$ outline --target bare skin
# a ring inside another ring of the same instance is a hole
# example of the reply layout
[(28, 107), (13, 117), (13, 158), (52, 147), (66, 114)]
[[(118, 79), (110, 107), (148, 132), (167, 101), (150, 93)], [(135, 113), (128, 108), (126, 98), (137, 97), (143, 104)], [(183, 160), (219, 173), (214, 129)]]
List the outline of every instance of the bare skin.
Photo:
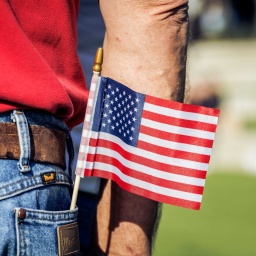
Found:
[[(106, 27), (106, 31), (104, 43), (104, 58), (102, 75), (110, 77), (122, 83), (136, 91), (166, 99), (182, 102), (184, 97), (186, 70), (188, 18), (187, 11), (189, 0), (100, 0), (100, 6)], [(146, 256), (151, 255), (152, 239), (155, 224), (157, 219), (158, 203), (134, 194), (125, 191), (118, 187), (115, 183), (108, 181), (97, 209), (97, 234), (95, 242), (97, 249), (92, 255), (127, 256), (137, 255)]]

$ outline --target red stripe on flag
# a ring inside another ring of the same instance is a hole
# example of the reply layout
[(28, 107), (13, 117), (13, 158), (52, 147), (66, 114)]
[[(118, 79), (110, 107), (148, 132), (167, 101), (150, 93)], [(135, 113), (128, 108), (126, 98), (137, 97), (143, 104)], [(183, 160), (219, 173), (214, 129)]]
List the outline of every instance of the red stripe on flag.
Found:
[(187, 128), (200, 130), (212, 132), (215, 132), (216, 128), (216, 125), (203, 122), (187, 120), (179, 118), (172, 117), (164, 115), (158, 114), (160, 113), (155, 113), (145, 110), (144, 109), (142, 116), (142, 118), (149, 119), (153, 121), (154, 121), (165, 124), (177, 126)]
[(149, 143), (142, 141), (138, 141), (137, 148), (143, 149), (144, 150), (148, 150), (150, 147), (150, 152), (156, 153), (165, 156), (175, 158), (183, 159), (188, 160), (205, 163), (209, 163), (210, 159), (210, 155), (206, 155), (194, 153), (173, 149), (169, 149), (164, 147), (153, 145), (150, 143)]
[(107, 179), (110, 179), (117, 183), (123, 189), (141, 196), (157, 201), (178, 206), (195, 210), (199, 210), (200, 208), (201, 203), (188, 200), (185, 200), (172, 197), (159, 194), (153, 192), (148, 190), (137, 187), (134, 186), (122, 181), (116, 174), (110, 173), (103, 170), (94, 169), (93, 171), (93, 175), (99, 177)]
[(218, 117), (220, 112), (218, 109), (214, 109), (201, 106), (199, 106), (188, 104), (176, 102), (164, 99), (157, 98), (152, 96), (146, 95), (145, 100), (145, 102), (164, 107), (182, 111), (189, 112), (197, 113), (206, 115)]

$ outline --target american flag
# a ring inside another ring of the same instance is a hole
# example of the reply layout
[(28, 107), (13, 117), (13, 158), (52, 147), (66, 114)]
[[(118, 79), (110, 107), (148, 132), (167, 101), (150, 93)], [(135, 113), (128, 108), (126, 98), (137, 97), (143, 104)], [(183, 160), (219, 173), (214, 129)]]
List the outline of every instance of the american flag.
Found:
[(200, 209), (206, 176), (218, 120), (219, 110), (165, 100), (133, 91), (125, 86), (109, 78), (101, 77), (96, 90), (95, 100), (91, 107), (90, 118), (86, 120), (90, 125), (86, 132), (86, 138), (82, 138), (76, 173), (81, 176), (95, 176), (113, 180), (121, 187), (130, 192), (161, 202), (192, 209)]

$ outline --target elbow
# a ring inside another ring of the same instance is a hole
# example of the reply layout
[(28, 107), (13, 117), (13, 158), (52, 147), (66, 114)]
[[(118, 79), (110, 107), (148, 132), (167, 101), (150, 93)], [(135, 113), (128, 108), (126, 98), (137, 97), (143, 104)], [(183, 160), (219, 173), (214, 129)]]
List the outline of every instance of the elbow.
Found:
[(180, 0), (178, 1), (159, 1), (158, 6), (157, 4), (156, 8), (152, 8), (150, 14), (155, 17), (156, 20), (166, 20), (173, 25), (177, 25), (178, 26), (187, 24), (189, 19), (188, 11), (189, 7), (188, 2), (187, 0)]

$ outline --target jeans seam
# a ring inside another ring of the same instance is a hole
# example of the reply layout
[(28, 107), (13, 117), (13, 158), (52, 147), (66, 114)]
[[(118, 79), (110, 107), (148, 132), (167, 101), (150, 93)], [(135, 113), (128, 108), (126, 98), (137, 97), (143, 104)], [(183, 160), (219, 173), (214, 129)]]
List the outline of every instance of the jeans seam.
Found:
[[(26, 187), (26, 189), (18, 189), (13, 192), (11, 192), (7, 193), (0, 197), (3, 197), (2, 199), (0, 198), (0, 200), (6, 199), (5, 197), (9, 198), (7, 197), (11, 195), (16, 195), (17, 193), (20, 194), (17, 192), (23, 191), (27, 191), (27, 188), (39, 188), (45, 186), (49, 186), (53, 185), (53, 184), (49, 185), (46, 185), (42, 183), (41, 183), (31, 186)], [(70, 183), (60, 182), (56, 183), (55, 184), (60, 185), (70, 185)]]
[[(1, 186), (1, 188), (5, 188), (16, 184), (21, 182), (36, 178), (41, 177), (40, 173), (39, 175), (31, 176), (33, 177), (28, 177), (25, 179), (20, 180), (6, 185), (5, 186)], [(56, 172), (57, 175), (59, 175), (59, 174), (64, 176), (68, 179), (66, 180), (69, 180), (68, 175), (64, 174), (66, 173)], [(60, 179), (58, 182), (61, 181)], [(65, 182), (65, 180), (62, 181)], [(43, 181), (42, 184), (44, 184)], [(40, 184), (39, 182), (38, 184)]]
[[(52, 222), (58, 224), (58, 222), (66, 222), (71, 221), (69, 222), (74, 222), (74, 219), (78, 218), (77, 217), (74, 213), (74, 216), (70, 216), (69, 218), (65, 219), (61, 219), (57, 220), (55, 219), (39, 218), (39, 220), (37, 216), (32, 217), (28, 217), (25, 219), (30, 220), (34, 220), (43, 221)], [(62, 214), (58, 214), (54, 213), (54, 215), (60, 215)]]
[[(78, 213), (78, 209), (73, 210), (55, 211), (47, 211), (35, 209), (30, 209), (22, 208), (26, 210), (26, 216), (25, 220), (21, 221), (21, 223), (27, 220), (32, 220), (45, 221), (57, 223), (60, 222), (73, 222), (77, 220)], [(20, 208), (15, 208), (16, 212), (18, 212)], [(54, 216), (54, 218), (45, 217), (48, 216)], [(40, 215), (40, 217), (37, 216)]]
[(21, 250), (20, 245), (21, 241), (20, 240), (19, 223), (18, 218), (18, 212), (16, 209), (15, 214), (15, 223), (16, 231), (17, 247), (17, 256), (20, 255), (20, 248)]
[[(32, 188), (37, 188), (45, 186), (58, 185), (66, 185), (71, 186), (71, 183), (68, 177), (69, 176), (64, 173), (58, 172), (56, 172), (56, 174), (58, 178), (54, 183), (49, 184), (45, 184), (41, 179), (41, 175), (37, 175), (32, 177), (29, 177), (25, 179), (19, 180), (10, 184), (8, 184), (4, 186), (2, 186), (0, 191), (12, 186), (14, 186), (18, 184), (21, 185), (28, 181), (34, 182), (34, 184), (27, 185), (26, 187), (17, 189), (14, 190), (6, 193), (3, 192), (1, 196), (0, 194), (0, 201), (2, 197), (2, 199), (4, 199), (10, 195), (13, 195), (18, 193), (21, 191), (25, 191)], [(39, 180), (37, 181), (38, 178), (40, 178), (40, 182)]]

